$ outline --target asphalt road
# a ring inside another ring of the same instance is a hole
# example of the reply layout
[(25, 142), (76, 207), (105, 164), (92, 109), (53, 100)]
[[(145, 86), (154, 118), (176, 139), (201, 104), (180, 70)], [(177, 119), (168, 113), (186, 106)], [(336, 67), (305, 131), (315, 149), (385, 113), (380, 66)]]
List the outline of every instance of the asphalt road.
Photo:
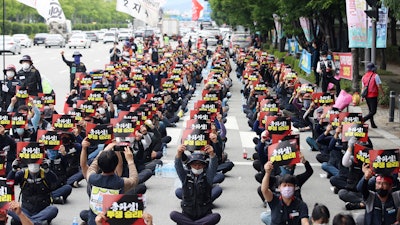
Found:
[[(223, 190), (222, 196), (214, 202), (214, 212), (220, 213), (222, 218), (219, 224), (226, 225), (236, 225), (263, 224), (260, 220), (260, 213), (266, 210), (256, 191), (259, 185), (254, 178), (255, 172), (252, 166), (252, 161), (243, 159), (242, 154), (243, 149), (247, 150), (249, 157), (254, 151), (254, 145), (251, 140), (255, 136), (247, 125), (247, 120), (241, 109), (243, 102), (240, 92), (241, 85), (234, 74), (230, 74), (234, 82), (231, 90), (232, 96), (229, 102), (230, 110), (228, 114), (226, 126), (228, 131), (226, 149), (230, 159), (235, 163), (235, 167), (227, 175), (224, 182), (220, 185)], [(72, 54), (75, 49), (44, 48), (44, 46), (36, 46), (31, 48), (22, 50), (22, 54), (14, 56), (10, 55), (5, 55), (5, 65), (12, 63), (20, 68), (19, 59), (25, 54), (29, 54), (43, 78), (50, 82), (56, 93), (56, 110), (61, 111), (66, 95), (69, 90), (69, 70), (62, 60), (59, 52), (64, 49), (66, 58), (72, 60)], [(329, 181), (326, 177), (326, 173), (321, 170), (320, 165), (315, 158), (316, 152), (311, 152), (304, 139), (311, 134), (303, 131), (300, 135), (301, 150), (306, 159), (310, 161), (315, 172), (302, 188), (302, 195), (309, 208), (310, 215), (315, 202), (327, 205), (332, 216), (340, 212), (350, 213), (344, 209), (344, 203), (332, 191)], [(146, 184), (148, 188), (146, 195), (147, 206), (146, 211), (152, 214), (156, 225), (165, 225), (174, 224), (169, 218), (169, 213), (174, 210), (180, 210), (180, 200), (174, 196), (174, 189), (180, 185), (176, 178), (160, 178), (152, 177)], [(72, 223), (73, 217), (78, 216), (80, 211), (88, 208), (88, 197), (86, 191), (86, 184), (81, 182), (81, 188), (74, 188), (65, 205), (57, 205), (60, 212), (52, 224), (57, 225), (66, 225)], [(91, 49), (78, 49), (83, 56), (81, 60), (85, 63), (88, 70), (103, 69), (105, 64), (109, 61), (108, 51), (112, 46), (111, 44), (93, 43)], [(182, 133), (184, 121), (189, 116), (185, 116), (179, 123), (177, 128), (168, 128), (168, 132), (172, 137), (172, 141), (168, 146), (168, 155), (163, 160), (165, 164), (172, 163), (176, 149)], [(384, 148), (399, 147), (378, 132), (371, 131), (372, 139), (375, 146)], [(197, 95), (188, 106), (193, 108), (193, 102), (199, 97), (201, 86), (197, 89)], [(304, 171), (304, 167), (300, 164), (296, 170), (296, 174)], [(352, 211), (353, 216), (363, 211)]]

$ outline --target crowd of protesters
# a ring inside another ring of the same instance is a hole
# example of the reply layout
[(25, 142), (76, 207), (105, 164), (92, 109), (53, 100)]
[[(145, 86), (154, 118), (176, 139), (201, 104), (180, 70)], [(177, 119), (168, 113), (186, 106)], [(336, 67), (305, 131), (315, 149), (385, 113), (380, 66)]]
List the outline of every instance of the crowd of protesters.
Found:
[[(1, 158), (4, 165), (0, 175), (20, 186), (22, 199), (21, 210), (10, 210), (11, 224), (25, 224), (26, 217), (35, 224), (49, 223), (58, 215), (58, 208), (53, 204), (68, 204), (68, 196), (85, 179), (88, 184), (89, 207), (83, 208), (80, 216), (82, 220), (91, 225), (103, 219), (102, 202), (98, 192), (113, 194), (140, 195), (146, 193), (146, 181), (156, 174), (156, 168), (162, 165), (163, 151), (171, 140), (167, 133), (167, 127), (175, 127), (185, 113), (190, 114), (190, 119), (195, 121), (185, 129), (191, 131), (177, 150), (175, 167), (183, 186), (174, 192), (181, 201), (182, 213), (173, 210), (170, 215), (171, 219), (179, 224), (217, 224), (221, 215), (212, 212), (212, 202), (220, 196), (223, 190), (220, 185), (234, 165), (229, 159), (224, 147), (228, 139), (225, 124), (229, 110), (230, 89), (232, 85), (230, 57), (219, 45), (211, 55), (200, 41), (192, 48), (181, 41), (174, 50), (169, 44), (161, 46), (157, 39), (148, 39), (141, 51), (132, 40), (127, 40), (119, 50), (117, 42), (109, 52), (111, 58), (105, 68), (87, 71), (79, 52), (73, 52), (74, 61), (68, 61), (61, 51), (62, 59), (70, 68), (70, 92), (65, 101), (63, 112), (55, 111), (55, 92), (43, 93), (40, 72), (33, 64), (34, 60), (27, 54), (20, 59), (21, 69), (17, 70), (13, 64), (4, 69), (7, 79), (2, 85), (0, 137)], [(298, 132), (312, 131), (307, 142), (326, 172), (335, 192), (348, 210), (365, 208), (365, 216), (358, 218), (358, 224), (374, 224), (378, 220), (385, 224), (392, 224), (397, 221), (397, 210), (399, 202), (397, 174), (376, 173), (365, 163), (354, 160), (355, 148), (373, 148), (370, 138), (344, 137), (346, 117), (366, 134), (363, 123), (369, 119), (373, 128), (374, 101), (381, 90), (380, 81), (374, 65), (369, 65), (368, 77), (363, 80), (363, 84), (370, 93), (366, 97), (371, 107), (369, 116), (345, 114), (346, 103), (337, 100), (341, 92), (339, 81), (335, 77), (335, 69), (326, 52), (318, 53), (323, 57), (315, 63), (315, 70), (322, 82), (322, 92), (318, 92), (318, 84), (301, 83), (295, 71), (281, 59), (260, 50), (258, 44), (245, 50), (237, 48), (233, 57), (236, 64), (236, 75), (242, 84), (243, 110), (248, 119), (248, 125), (257, 135), (254, 154), (250, 154), (256, 172), (255, 179), (261, 184), (257, 191), (265, 207), (272, 209), (262, 214), (261, 219), (266, 224), (282, 224), (290, 220), (292, 224), (309, 224), (309, 211), (301, 196), (301, 187), (314, 174), (311, 165), (297, 149), (299, 144)], [(327, 223), (330, 214), (325, 206), (315, 205), (311, 219), (315, 223)], [(197, 109), (192, 114), (188, 104), (203, 81), (204, 87), (200, 101), (196, 102)], [(279, 160), (278, 155), (293, 150), (296, 156), (288, 160)], [(334, 224), (353, 219), (345, 215), (337, 215), (333, 220)], [(296, 162), (304, 164), (306, 172), (295, 175)], [(192, 144), (190, 137), (197, 139), (206, 136), (199, 146)], [(204, 77), (202, 73), (207, 66), (210, 72)], [(107, 135), (111, 128), (114, 137)], [(102, 135), (109, 138), (94, 138)], [(277, 152), (277, 148), (287, 149)]]
[[(371, 120), (371, 128), (377, 127), (373, 120), (373, 116), (376, 112), (376, 101), (378, 94), (382, 92), (381, 83), (374, 64), (369, 64), (363, 83), (363, 89), (367, 89), (368, 93), (365, 97), (369, 102), (370, 113), (364, 117), (360, 113), (348, 112), (349, 101), (342, 98), (343, 92), (340, 88), (340, 84), (332, 58), (326, 50), (313, 52), (314, 56), (313, 65), (317, 80), (315, 84), (302, 82), (295, 71), (283, 59), (277, 59), (273, 56), (256, 48), (250, 48), (249, 52), (237, 49), (234, 59), (237, 65), (236, 74), (242, 85), (241, 91), (244, 103), (242, 109), (248, 120), (248, 125), (258, 136), (252, 140), (255, 144), (255, 152), (249, 155), (253, 160), (253, 166), (256, 170), (255, 179), (262, 185), (257, 189), (265, 208), (271, 209), (261, 214), (261, 220), (266, 224), (286, 224), (309, 224), (307, 205), (303, 202), (301, 194), (301, 187), (313, 174), (313, 170), (310, 164), (299, 151), (298, 145), (300, 132), (308, 132), (303, 134), (311, 134), (307, 139), (311, 151), (316, 151), (316, 158), (320, 163), (334, 189), (334, 194), (338, 195), (347, 210), (364, 209), (366, 213), (356, 218), (358, 224), (392, 224), (398, 221), (397, 214), (399, 205), (397, 188), (398, 184), (397, 173), (392, 170), (380, 170), (369, 165), (368, 151), (373, 151), (373, 144), (368, 137), (368, 125), (364, 122)], [(351, 223), (343, 223), (350, 218), (345, 215), (338, 215), (333, 222), (337, 224), (352, 224), (356, 222), (351, 218)], [(296, 163), (303, 163), (306, 171), (300, 174), (295, 173)], [(348, 134), (351, 129), (358, 129), (363, 135)], [(357, 160), (362, 153), (367, 152), (361, 160)], [(328, 215), (328, 220), (324, 219), (320, 223), (326, 223), (330, 220)], [(319, 87), (322, 79), (322, 91)], [(312, 48), (317, 48), (314, 42)], [(299, 152), (291, 155), (290, 152)]]
[[(22, 69), (18, 70), (14, 65), (9, 65), (4, 71), (8, 78), (2, 86), (1, 105), (1, 113), (3, 120), (0, 126), (0, 132), (3, 169), (0, 174), (20, 187), (22, 200), (21, 208), (24, 214), (35, 224), (49, 223), (58, 215), (58, 208), (53, 204), (68, 204), (68, 198), (74, 188), (79, 187), (82, 180), (87, 179), (89, 207), (82, 209), (80, 216), (83, 221), (89, 224), (96, 224), (96, 215), (104, 216), (101, 206), (102, 198), (97, 192), (113, 194), (142, 195), (146, 192), (145, 182), (153, 176), (157, 167), (162, 166), (163, 151), (171, 140), (167, 133), (167, 127), (176, 127), (176, 124), (185, 113), (189, 114), (188, 103), (201, 82), (206, 79), (203, 100), (209, 103), (213, 103), (215, 108), (203, 108), (209, 119), (204, 119), (204, 112), (194, 113), (193, 118), (203, 122), (191, 126), (206, 128), (203, 132), (207, 135), (207, 145), (200, 149), (181, 152), (179, 162), (188, 168), (188, 175), (199, 176), (203, 173), (199, 170), (190, 169), (197, 159), (204, 163), (215, 157), (215, 174), (207, 175), (207, 179), (211, 176), (210, 190), (200, 183), (198, 187), (200, 191), (194, 196), (188, 192), (185, 176), (181, 175), (183, 186), (176, 190), (177, 197), (194, 208), (182, 207), (184, 213), (179, 216), (170, 215), (172, 220), (180, 221), (183, 216), (187, 219), (198, 220), (210, 213), (212, 202), (221, 195), (223, 189), (217, 185), (224, 180), (224, 174), (231, 170), (234, 165), (228, 158), (228, 154), (224, 151), (227, 138), (226, 130), (224, 125), (229, 108), (228, 104), (229, 90), (232, 84), (229, 74), (231, 70), (228, 56), (219, 46), (213, 55), (209, 55), (202, 43), (197, 43), (197, 48), (188, 50), (183, 42), (174, 49), (168, 44), (161, 46), (157, 39), (148, 39), (142, 53), (137, 53), (137, 48), (132, 39), (123, 43), (123, 49), (119, 49), (117, 43), (110, 51), (110, 61), (105, 68), (88, 71), (81, 60), (82, 54), (77, 51), (72, 54), (73, 61), (68, 61), (61, 51), (61, 58), (70, 68), (70, 92), (65, 101), (63, 112), (56, 112), (55, 107), (55, 94), (53, 90), (44, 94), (39, 70), (34, 67), (34, 59), (25, 54), (20, 61)], [(11, 217), (11, 224), (24, 224), (20, 213), (8, 212)], [(211, 72), (206, 77), (201, 74), (206, 65)], [(210, 204), (205, 208), (196, 199), (200, 199)], [(180, 174), (187, 173), (179, 169)], [(206, 195), (200, 197), (200, 192)], [(192, 206), (192, 201), (198, 202)]]

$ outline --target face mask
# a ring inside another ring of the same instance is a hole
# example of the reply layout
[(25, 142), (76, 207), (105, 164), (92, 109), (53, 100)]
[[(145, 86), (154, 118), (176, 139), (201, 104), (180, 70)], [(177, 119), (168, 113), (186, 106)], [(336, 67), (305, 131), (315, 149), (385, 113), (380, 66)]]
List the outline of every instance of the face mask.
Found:
[(285, 186), (287, 187), (282, 187), (281, 191), (281, 195), (285, 198), (291, 198), (294, 194), (294, 187), (290, 186)]
[(380, 189), (376, 189), (377, 194), (381, 197), (386, 197), (388, 195), (389, 191), (388, 190)]
[(29, 63), (25, 62), (23, 63), (22, 64), (22, 69), (26, 71), (27, 70), (29, 69), (30, 65)]
[(121, 96), (122, 99), (127, 99), (127, 94), (126, 93), (122, 93)]
[(331, 60), (332, 59), (331, 55), (328, 55), (327, 58), (327, 60)]
[(6, 74), (7, 78), (13, 78), (15, 74), (14, 71), (7, 71)]
[(204, 168), (203, 170), (203, 168), (196, 170), (198, 169), (191, 168), (192, 173), (196, 175), (201, 175), (199, 174), (203, 173)]
[(102, 82), (103, 86), (108, 86), (109, 84), (108, 80), (105, 80)]
[(328, 59), (326, 57), (322, 57), (322, 60), (325, 61)]
[(20, 136), (22, 136), (24, 133), (25, 129), (23, 128), (16, 128), (16, 133)]
[(80, 64), (80, 56), (74, 56), (74, 60), (75, 64)]
[(31, 173), (35, 173), (39, 172), (40, 169), (40, 165), (38, 164), (28, 164), (28, 169)]

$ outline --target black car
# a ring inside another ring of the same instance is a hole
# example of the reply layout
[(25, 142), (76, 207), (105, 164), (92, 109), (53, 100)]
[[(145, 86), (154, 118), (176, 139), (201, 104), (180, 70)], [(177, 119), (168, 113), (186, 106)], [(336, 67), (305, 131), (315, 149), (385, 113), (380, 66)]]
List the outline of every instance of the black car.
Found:
[(36, 45), (44, 44), (45, 42), (45, 40), (48, 34), (46, 33), (40, 33), (36, 34), (33, 40), (33, 44)]

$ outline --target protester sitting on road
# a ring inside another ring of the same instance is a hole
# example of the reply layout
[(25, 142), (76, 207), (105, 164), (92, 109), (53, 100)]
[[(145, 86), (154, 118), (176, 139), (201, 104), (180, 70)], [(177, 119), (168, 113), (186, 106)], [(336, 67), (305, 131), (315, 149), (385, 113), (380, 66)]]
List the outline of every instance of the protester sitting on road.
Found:
[(364, 217), (357, 218), (357, 223), (360, 224), (367, 225), (382, 224), (387, 225), (395, 223), (397, 219), (397, 213), (399, 205), (400, 199), (400, 191), (392, 192), (393, 184), (393, 178), (391, 175), (379, 174), (376, 177), (375, 187), (375, 191), (369, 190), (368, 187), (368, 182), (373, 176), (373, 172), (369, 165), (370, 164), (364, 164), (362, 169), (364, 176), (360, 181), (357, 186), (357, 190), (361, 192), (366, 206), (365, 213)]
[[(13, 163), (13, 168), (10, 172), (7, 177), (8, 180), (14, 180), (14, 185), (20, 185), (22, 201), (22, 210), (29, 219), (34, 223), (40, 223), (47, 222), (48, 224), (58, 215), (58, 208), (51, 205), (52, 201), (51, 196), (51, 184), (56, 183), (57, 181), (57, 177), (55, 173), (48, 168), (40, 168), (41, 165), (34, 163), (28, 164), (28, 168), (19, 169), (19, 163), (16, 159)], [(16, 213), (9, 211), (9, 215), (13, 218), (11, 224), (18, 225), (22, 222)]]
[(182, 213), (176, 211), (170, 212), (170, 218), (178, 224), (211, 224), (209, 225), (217, 224), (220, 220), (221, 216), (217, 213), (212, 213), (212, 207), (211, 192), (213, 180), (218, 165), (217, 162), (217, 158), (212, 147), (208, 145), (204, 148), (205, 154), (209, 154), (210, 160), (208, 167), (203, 153), (194, 153), (191, 155), (187, 164), (190, 168), (189, 172), (183, 168), (182, 155), (186, 149), (185, 145), (180, 145), (177, 150), (177, 153), (175, 159), (175, 166), (178, 176), (182, 183), (183, 194), (181, 205), (182, 209)]
[(308, 208), (306, 204), (301, 199), (294, 196), (295, 190), (296, 180), (294, 176), (287, 174), (280, 179), (278, 187), (280, 191), (280, 195), (274, 194), (269, 187), (270, 185), (270, 176), (273, 169), (273, 163), (269, 160), (264, 166), (265, 174), (261, 186), (261, 190), (265, 199), (268, 203), (271, 210), (270, 214), (265, 212), (261, 216), (262, 221), (267, 225), (272, 224), (283, 224), (288, 223), (302, 225), (309, 225), (308, 212)]
[(325, 205), (316, 203), (314, 206), (311, 216), (311, 220), (312, 224), (329, 224), (330, 214), (329, 210)]
[(317, 141), (318, 142), (325, 138), (330, 138), (330, 140), (329, 145), (327, 150), (329, 151), (329, 159), (327, 162), (323, 162), (321, 166), (322, 169), (327, 172), (327, 177), (330, 178), (330, 177), (338, 175), (343, 155), (342, 152), (343, 144), (341, 140), (342, 127), (340, 126), (337, 127), (333, 136), (329, 136), (327, 135), (330, 131), (333, 125), (329, 124), (325, 133), (320, 136)]
[[(302, 200), (301, 189), (302, 187), (306, 182), (312, 175), (314, 171), (313, 170), (309, 162), (310, 161), (307, 161), (302, 153), (300, 153), (300, 159), (301, 163), (303, 163), (305, 167), (305, 172), (294, 176), (295, 180), (295, 189), (294, 196)], [(275, 194), (279, 194), (279, 180), (286, 176), (284, 175), (270, 175), (270, 178), (269, 187)], [(262, 201), (265, 203), (265, 199), (260, 186), (257, 190), (258, 193)]]
[(340, 199), (346, 202), (346, 209), (350, 210), (355, 209), (364, 209), (365, 205), (363, 201), (362, 195), (357, 189), (357, 184), (363, 175), (362, 168), (362, 163), (360, 162), (357, 163), (353, 161), (354, 157), (353, 152), (355, 143), (361, 144), (361, 142), (358, 142), (356, 138), (352, 137), (348, 142), (347, 150), (342, 159), (342, 166), (349, 168), (347, 176), (343, 178), (342, 183), (346, 185), (338, 191), (338, 195)]
[(344, 214), (340, 213), (336, 215), (335, 215), (332, 222), (332, 225), (356, 225), (356, 223), (352, 215), (350, 214)]
[[(31, 108), (27, 105), (22, 105), (18, 107), (17, 112), (26, 116), (27, 116), (27, 124), (23, 127), (20, 127), (13, 129), (13, 138), (17, 141), (36, 141), (37, 133), (37, 131), (39, 127), (39, 123), (41, 115), (40, 111), (33, 102), (33, 98), (29, 98), (28, 102), (31, 106)], [(13, 112), (14, 110), (15, 103), (17, 102), (17, 97), (15, 96), (11, 99), (11, 103), (8, 107), (7, 112)], [(31, 115), (28, 116), (31, 112)]]
[[(12, 201), (8, 203), (8, 211), (12, 212), (18, 216), (22, 225), (40, 225), (37, 223), (34, 224), (26, 215), (22, 210), (20, 205), (19, 203), (15, 201)], [(8, 220), (7, 213), (8, 212), (4, 210), (0, 210), (0, 224), (2, 225), (6, 225)]]
[[(116, 143), (109, 144), (95, 159), (90, 165), (90, 168), (87, 163), (87, 147), (91, 144), (85, 139), (82, 144), (82, 149), (80, 163), (82, 169), (82, 173), (87, 181), (88, 183), (88, 188), (90, 195), (90, 208), (89, 212), (81, 213), (81, 218), (89, 223), (89, 225), (95, 225), (95, 218), (98, 213), (102, 212), (102, 195), (98, 195), (98, 193), (120, 194), (128, 191), (136, 186), (138, 182), (138, 176), (135, 164), (134, 163), (133, 154), (129, 147), (125, 147), (124, 154), (126, 160), (128, 164), (129, 172), (129, 178), (122, 178), (119, 176), (122, 172), (122, 157), (120, 153), (113, 150)], [(100, 171), (101, 169), (101, 173), (97, 173)]]

